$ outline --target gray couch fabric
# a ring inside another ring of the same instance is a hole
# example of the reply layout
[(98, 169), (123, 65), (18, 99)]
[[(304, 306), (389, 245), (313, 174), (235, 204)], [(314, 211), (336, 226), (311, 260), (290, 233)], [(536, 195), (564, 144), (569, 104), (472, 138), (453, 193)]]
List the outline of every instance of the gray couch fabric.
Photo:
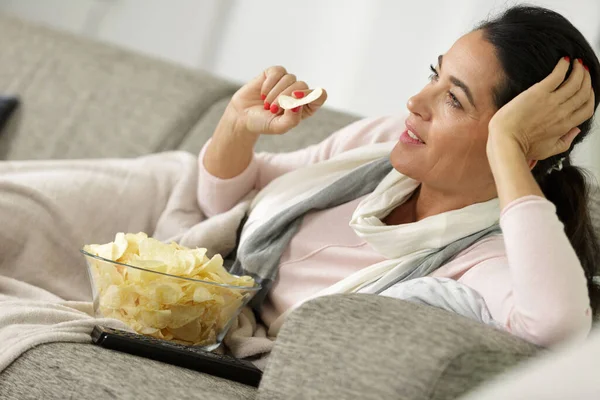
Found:
[(260, 387), (258, 398), (262, 400), (323, 399), (361, 399), (365, 400), (388, 399), (453, 399), (478, 384), (539, 351), (539, 347), (525, 342), (505, 332), (495, 330), (473, 321), (442, 310), (380, 296), (355, 294), (322, 297), (306, 303), (289, 316), (280, 332)]
[(236, 86), (204, 73), (187, 70), (159, 60), (153, 60), (110, 46), (0, 16), (0, 85), (4, 93), (18, 93), (22, 101), (21, 118), (17, 118), (0, 138), (0, 157), (7, 159), (87, 158), (96, 157), (129, 157), (175, 148), (203, 114), (214, 102), (235, 92)]
[(64, 343), (52, 343), (39, 346), (27, 352), (7, 368), (0, 377), (0, 399), (36, 400), (41, 399), (134, 399), (227, 400), (255, 399), (256, 389), (249, 386), (148, 359), (102, 348), (88, 344)]

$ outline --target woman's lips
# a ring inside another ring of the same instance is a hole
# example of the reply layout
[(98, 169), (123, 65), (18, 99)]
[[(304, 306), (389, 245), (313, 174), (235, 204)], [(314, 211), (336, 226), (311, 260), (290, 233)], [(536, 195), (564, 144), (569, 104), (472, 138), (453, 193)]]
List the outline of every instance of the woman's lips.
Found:
[(419, 145), (424, 145), (426, 144), (417, 139), (413, 139), (409, 134), (409, 133), (408, 129), (404, 131), (400, 137), (400, 142), (408, 144)]

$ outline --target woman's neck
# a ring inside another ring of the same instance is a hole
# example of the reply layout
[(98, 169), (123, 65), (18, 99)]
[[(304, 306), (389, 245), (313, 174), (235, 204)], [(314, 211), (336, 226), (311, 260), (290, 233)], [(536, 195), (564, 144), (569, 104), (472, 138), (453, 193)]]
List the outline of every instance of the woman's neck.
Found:
[(464, 193), (454, 193), (435, 189), (425, 184), (421, 184), (408, 200), (396, 208), (382, 220), (388, 225), (396, 225), (416, 222), (431, 216), (457, 209), (463, 208), (469, 205), (487, 201), (497, 196), (494, 187), (490, 190), (469, 190)]
[(471, 204), (475, 201), (466, 194), (450, 193), (441, 191), (434, 189), (429, 186), (422, 184), (419, 191), (416, 195), (413, 206), (415, 209), (415, 221), (419, 221), (428, 217), (452, 210), (459, 209)]

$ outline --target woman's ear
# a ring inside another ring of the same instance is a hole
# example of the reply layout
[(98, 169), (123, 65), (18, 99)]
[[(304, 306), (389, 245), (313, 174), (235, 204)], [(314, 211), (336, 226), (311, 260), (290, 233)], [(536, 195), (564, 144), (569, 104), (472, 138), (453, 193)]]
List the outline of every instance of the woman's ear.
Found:
[(528, 163), (531, 171), (532, 169), (533, 171), (533, 169), (537, 164), (538, 160), (529, 160)]

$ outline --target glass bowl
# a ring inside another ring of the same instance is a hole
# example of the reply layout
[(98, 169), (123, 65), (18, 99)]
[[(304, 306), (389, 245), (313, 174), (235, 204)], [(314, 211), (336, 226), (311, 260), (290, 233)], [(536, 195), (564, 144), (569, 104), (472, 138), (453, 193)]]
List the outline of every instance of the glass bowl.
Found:
[(221, 343), (228, 330), (242, 309), (260, 289), (260, 285), (248, 286), (236, 286), (177, 276), (147, 268), (121, 263), (94, 255), (82, 249), (81, 253), (85, 256), (93, 295), (93, 305), (96, 317), (116, 318), (122, 321), (138, 333), (183, 344), (199, 346), (208, 351), (216, 349)]

